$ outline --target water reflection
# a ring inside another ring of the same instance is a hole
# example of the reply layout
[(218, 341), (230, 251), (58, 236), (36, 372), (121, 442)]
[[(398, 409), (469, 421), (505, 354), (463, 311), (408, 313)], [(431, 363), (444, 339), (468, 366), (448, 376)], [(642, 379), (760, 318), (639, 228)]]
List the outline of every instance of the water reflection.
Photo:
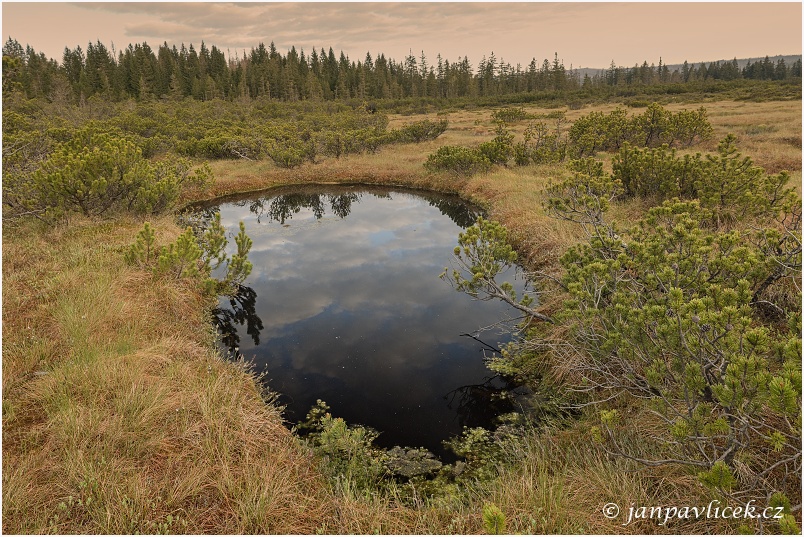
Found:
[(479, 210), (454, 197), (395, 190), (319, 186), (276, 191), (256, 197), (231, 199), (219, 206), (223, 225), (234, 232), (242, 219), (254, 244), (249, 257), (255, 268), (236, 297), (221, 299), (217, 316), (224, 343), (255, 363), (272, 391), (279, 393), (289, 421), (302, 420), (317, 398), (327, 401), (334, 415), (382, 431), (378, 444), (422, 446), (442, 455), (441, 441), (461, 432), (463, 426), (489, 426), (497, 409), (488, 410), (492, 392), (508, 389), (500, 378), (490, 378), (483, 359), (505, 339), (504, 331), (482, 334), (484, 342), (464, 334), (476, 334), (480, 327), (491, 326), (513, 312), (501, 303), (474, 301), (438, 278), (450, 261), (458, 233), (476, 220)]
[(459, 423), (466, 426), (479, 423), (490, 423), (496, 416), (515, 410), (509, 394), (517, 387), (500, 376), (493, 376), (480, 383), (461, 386), (449, 392), (445, 397), (448, 403), (448, 408), (455, 410), (457, 414)]
[(213, 319), (221, 337), (221, 341), (228, 349), (231, 355), (237, 355), (241, 344), (238, 326), (245, 326), (246, 334), (250, 336), (254, 345), (260, 345), (259, 336), (264, 327), (261, 319), (256, 311), (256, 304), (257, 294), (253, 288), (238, 284), (235, 294), (222, 298), (222, 301), (228, 300), (228, 306), (220, 305), (212, 310)]
[[(259, 224), (267, 217), (268, 222), (277, 222), (283, 225), (306, 208), (317, 219), (321, 219), (325, 216), (328, 206), (333, 215), (343, 219), (350, 214), (353, 203), (360, 202), (364, 195), (369, 195), (376, 199), (391, 199), (393, 190), (378, 187), (356, 192), (353, 186), (328, 186), (332, 193), (322, 194), (320, 185), (272, 189), (270, 194), (255, 198), (253, 194), (235, 195), (219, 200), (212, 205), (201, 203), (195, 210), (195, 214), (205, 214), (208, 218), (217, 211), (221, 203), (230, 203), (239, 207), (247, 207)], [(482, 213), (480, 209), (462, 200), (458, 197), (417, 191), (415, 195), (426, 201), (429, 205), (438, 209), (442, 215), (446, 216), (461, 228), (470, 227)], [(397, 194), (407, 191), (397, 189)]]
[(249, 202), (249, 211), (255, 215), (259, 224), (266, 215), (271, 220), (283, 224), (304, 209), (310, 210), (316, 219), (321, 219), (325, 213), (325, 206), (328, 204), (332, 213), (341, 218), (345, 218), (350, 212), (352, 203), (360, 199), (360, 195), (356, 193), (350, 193), (334, 195), (306, 194), (302, 193), (291, 193), (268, 198), (264, 197)]

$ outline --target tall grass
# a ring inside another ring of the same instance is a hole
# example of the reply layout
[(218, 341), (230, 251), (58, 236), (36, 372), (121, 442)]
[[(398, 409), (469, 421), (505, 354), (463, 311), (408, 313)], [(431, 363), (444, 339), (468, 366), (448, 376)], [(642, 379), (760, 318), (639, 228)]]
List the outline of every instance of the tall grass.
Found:
[[(163, 280), (122, 265), (122, 248), (133, 239), (140, 222), (129, 221), (102, 225), (86, 221), (44, 233), (34, 226), (5, 226), (3, 255), (5, 278), (3, 289), (5, 338), (3, 349), (3, 530), (12, 533), (118, 533), (151, 532), (304, 533), (312, 531), (331, 503), (309, 457), (283, 425), (278, 408), (265, 404), (251, 374), (219, 359), (211, 345), (211, 335), (201, 298), (189, 283)], [(179, 232), (171, 221), (164, 219), (154, 224), (167, 235)]]

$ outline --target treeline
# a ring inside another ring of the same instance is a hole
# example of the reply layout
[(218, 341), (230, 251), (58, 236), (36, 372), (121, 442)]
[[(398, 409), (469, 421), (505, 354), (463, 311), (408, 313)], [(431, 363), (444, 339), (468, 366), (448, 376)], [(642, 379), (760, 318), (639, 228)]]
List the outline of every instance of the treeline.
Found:
[(380, 54), (375, 58), (368, 52), (362, 61), (355, 62), (342, 52), (337, 57), (332, 48), (308, 53), (292, 48), (283, 56), (273, 44), (258, 46), (233, 57), (215, 46), (208, 47), (202, 42), (200, 48), (162, 44), (155, 51), (146, 43), (130, 45), (121, 51), (109, 50), (102, 42), (89, 43), (86, 50), (66, 48), (60, 63), (9, 37), (3, 48), (3, 93), (22, 92), (28, 98), (42, 97), (59, 102), (79, 102), (96, 95), (110, 100), (151, 99), (243, 100), (265, 98), (287, 101), (303, 100), (489, 97), (524, 93), (557, 92), (618, 86), (647, 86), (705, 81), (746, 79), (777, 80), (801, 80), (801, 59), (788, 67), (782, 58), (774, 64), (768, 58), (740, 69), (736, 61), (695, 65), (685, 62), (681, 69), (671, 71), (660, 59), (658, 67), (644, 62), (631, 68), (613, 66), (595, 75), (581, 77), (579, 71), (566, 68), (556, 53), (552, 62), (546, 59), (540, 64), (534, 59), (526, 66), (510, 64), (492, 54), (482, 59), (475, 70), (467, 57), (451, 62), (438, 55), (433, 63), (422, 53), (419, 58), (410, 54), (401, 63)]
[(584, 82), (594, 84), (604, 83), (609, 86), (626, 85), (648, 85), (660, 83), (685, 83), (710, 80), (721, 80), (728, 81), (741, 79), (756, 80), (784, 80), (801, 78), (802, 70), (801, 57), (788, 67), (783, 57), (774, 62), (767, 56), (763, 60), (753, 63), (749, 62), (741, 69), (736, 58), (730, 61), (694, 64), (690, 64), (686, 61), (677, 69), (671, 71), (660, 59), (659, 66), (649, 65), (645, 62), (641, 65), (635, 65), (631, 68), (619, 67), (612, 62), (610, 68)]

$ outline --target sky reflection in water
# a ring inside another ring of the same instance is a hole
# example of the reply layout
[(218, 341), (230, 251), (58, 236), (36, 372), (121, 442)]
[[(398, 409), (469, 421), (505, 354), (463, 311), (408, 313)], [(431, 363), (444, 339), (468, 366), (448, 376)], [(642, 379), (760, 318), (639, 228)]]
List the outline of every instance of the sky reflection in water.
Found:
[[(351, 423), (368, 425), (382, 432), (378, 444), (422, 446), (442, 455), (441, 441), (461, 432), (463, 426), (489, 426), (495, 413), (486, 399), (505, 385), (484, 366), (484, 345), (465, 335), (516, 313), (501, 303), (475, 301), (438, 278), (445, 266), (449, 266), (459, 231), (471, 224), (479, 213), (456, 198), (430, 194), (360, 188), (319, 187), (278, 191), (249, 200), (221, 203), (221, 222), (233, 233), (242, 219), (254, 243), (249, 258), (255, 267), (237, 299), (221, 298), (219, 317), (238, 332), (224, 339), (265, 372), (269, 390), (279, 393), (289, 421), (301, 421), (318, 398), (327, 401), (333, 414)], [(497, 330), (481, 333), (480, 338), (495, 346), (505, 337)]]

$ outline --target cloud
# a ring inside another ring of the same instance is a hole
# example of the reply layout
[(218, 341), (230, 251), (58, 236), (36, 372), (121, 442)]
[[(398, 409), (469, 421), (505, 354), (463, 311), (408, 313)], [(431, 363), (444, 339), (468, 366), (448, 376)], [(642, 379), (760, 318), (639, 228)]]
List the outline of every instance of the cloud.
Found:
[[(125, 36), (155, 41), (207, 43), (221, 47), (251, 48), (261, 42), (274, 42), (279, 49), (332, 47), (338, 52), (342, 50), (350, 57), (360, 59), (365, 52), (376, 53), (382, 52), (398, 60), (411, 51), (416, 57), (424, 49), (431, 57), (442, 51), (447, 58), (461, 55), (460, 48), (440, 51), (438, 42), (464, 44), (469, 40), (489, 43), (489, 52), (495, 48), (502, 52), (504, 47), (494, 45), (504, 32), (530, 31), (532, 25), (563, 20), (598, 8), (593, 5), (464, 3), (301, 3), (108, 3), (74, 4), (90, 10), (147, 17), (147, 21), (125, 23)], [(511, 18), (511, 9), (516, 9), (519, 16)]]
[(336, 54), (342, 51), (353, 60), (362, 59), (367, 52), (400, 61), (411, 52), (418, 58), (423, 50), (431, 64), (437, 54), (450, 61), (467, 56), (475, 66), (492, 52), (513, 64), (553, 58), (555, 51), (566, 64), (605, 68), (613, 60), (623, 66), (646, 61), (657, 63), (660, 56), (668, 63), (711, 61), (724, 58), (801, 53), (801, 4), (797, 2), (759, 3), (678, 2), (674, 3), (545, 2), (355, 3), (210, 3), (156, 2), (58, 3), (10, 2), (3, 5), (3, 33), (59, 59), (65, 48), (99, 39), (107, 45), (114, 41), (120, 49), (132, 41), (139, 42), (200, 45), (201, 41), (234, 52), (273, 42), (282, 53), (293, 47), (306, 50), (332, 47)]
[[(283, 350), (293, 368), (327, 376), (340, 358), (333, 354), (334, 363), (319, 357), (331, 348), (329, 341), (317, 339), (316, 335), (332, 330), (344, 337), (338, 342), (341, 346), (357, 325), (361, 336), (375, 342), (381, 341), (386, 362), (402, 364), (410, 360), (410, 348), (431, 349), (454, 339), (457, 325), (464, 331), (472, 331), (499, 318), (502, 310), (495, 302), (472, 307), (470, 298), (453, 290), (437, 276), (449, 262), (459, 228), (419, 198), (399, 193), (391, 195), (393, 199), (376, 202), (369, 197), (354, 203), (352, 213), (343, 220), (331, 215), (317, 221), (308, 210), (301, 210), (283, 226), (277, 222), (257, 224), (246, 205), (225, 205), (221, 210), (221, 221), (231, 229), (242, 219), (254, 243), (250, 256), (254, 269), (247, 283), (258, 291), (257, 311), (266, 327), (260, 339), (279, 345), (299, 332), (311, 335)], [(387, 338), (390, 323), (406, 326), (409, 332), (403, 337)], [(418, 363), (419, 368), (433, 367), (436, 362), (425, 360)], [(477, 316), (484, 309), (490, 317)], [(242, 349), (251, 351), (251, 345), (246, 343)]]

